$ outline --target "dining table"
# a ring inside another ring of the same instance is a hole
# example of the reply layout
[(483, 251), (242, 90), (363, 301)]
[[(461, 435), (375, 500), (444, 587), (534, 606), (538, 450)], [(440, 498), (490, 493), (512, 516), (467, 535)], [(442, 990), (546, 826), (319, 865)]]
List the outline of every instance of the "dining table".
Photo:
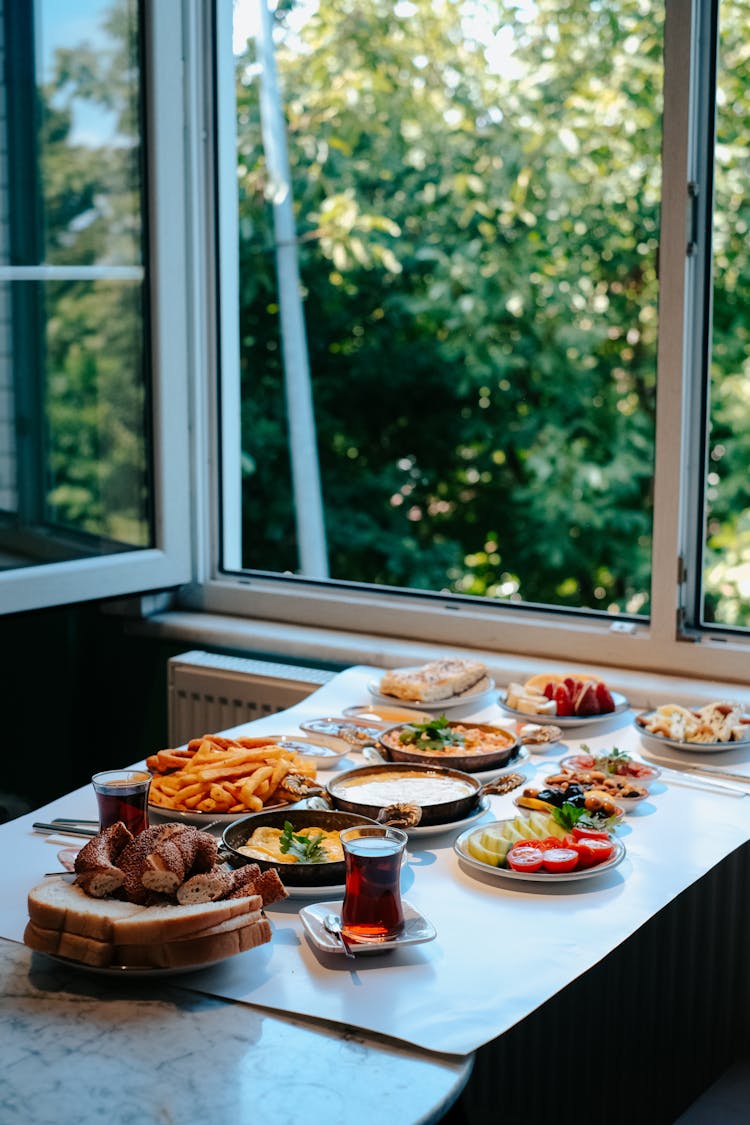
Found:
[[(456, 824), (411, 828), (400, 885), (406, 906), (434, 930), (434, 939), (352, 959), (313, 940), (300, 911), (339, 909), (343, 887), (306, 889), (265, 908), (273, 930), (271, 942), (200, 970), (152, 978), (86, 970), (24, 947), (28, 890), (59, 869), (58, 853), (83, 841), (33, 826), (65, 817), (96, 818), (96, 803), (87, 785), (0, 827), (5, 860), (0, 877), (0, 957), (5, 985), (0, 1003), (1, 1117), (4, 1122), (114, 1121), (293, 1122), (439, 1122), (449, 1111), (470, 1122), (509, 1121), (580, 1120), (580, 1107), (594, 1096), (609, 1121), (633, 1120), (633, 1097), (651, 1102), (649, 1121), (669, 1120), (749, 1042), (750, 976), (747, 966), (750, 811), (750, 746), (730, 747), (718, 754), (660, 745), (640, 730), (626, 700), (616, 713), (564, 725), (559, 740), (523, 745), (511, 768), (522, 780), (512, 792), (484, 795), (479, 806)], [(623, 815), (616, 831), (620, 862), (575, 878), (526, 879), (504, 869), (469, 862), (455, 843), (468, 829), (523, 815), (516, 802), (525, 785), (543, 786), (563, 757), (583, 747), (594, 753), (617, 749), (659, 766), (662, 773), (645, 798)], [(337, 716), (376, 697), (382, 668), (359, 665), (346, 669), (292, 708), (221, 733), (230, 736), (295, 735), (308, 720)], [(449, 717), (520, 729), (525, 719), (507, 711), (497, 688), (450, 708)], [(317, 772), (324, 786), (340, 771), (367, 764), (367, 751), (355, 746), (333, 770)], [(101, 761), (101, 769), (129, 764)]]

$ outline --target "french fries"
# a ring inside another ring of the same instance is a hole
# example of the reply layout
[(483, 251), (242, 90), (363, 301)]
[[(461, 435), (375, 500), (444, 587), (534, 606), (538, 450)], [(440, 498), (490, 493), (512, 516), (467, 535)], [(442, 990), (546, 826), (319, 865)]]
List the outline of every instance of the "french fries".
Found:
[(207, 734), (201, 739), (192, 740), (185, 750), (163, 750), (146, 761), (153, 773), (148, 801), (157, 806), (177, 811), (221, 814), (259, 811), (266, 805), (293, 800), (293, 796), (283, 791), (284, 781), (293, 777), (297, 784), (315, 779), (315, 767), (293, 752), (261, 738), (240, 738), (236, 741)]

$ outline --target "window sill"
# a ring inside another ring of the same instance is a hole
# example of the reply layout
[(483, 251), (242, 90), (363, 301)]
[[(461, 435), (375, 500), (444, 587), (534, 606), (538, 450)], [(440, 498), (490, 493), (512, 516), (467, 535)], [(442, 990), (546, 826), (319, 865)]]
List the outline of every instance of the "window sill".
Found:
[[(281, 662), (298, 661), (335, 670), (358, 664), (389, 667), (415, 665), (442, 656), (466, 656), (483, 660), (498, 685), (502, 686), (513, 680), (524, 680), (540, 670), (540, 660), (506, 653), (397, 640), (393, 638), (223, 615), (182, 611), (158, 612), (129, 626), (132, 631), (171, 640), (182, 640), (190, 647), (201, 646), (267, 658), (277, 658)], [(747, 702), (747, 686), (610, 667), (606, 671), (607, 684), (626, 695), (635, 709), (644, 709), (668, 702), (701, 703), (720, 699)], [(576, 660), (567, 664), (545, 659), (543, 666), (551, 671), (578, 670), (601, 674), (602, 670), (594, 665), (587, 666)]]

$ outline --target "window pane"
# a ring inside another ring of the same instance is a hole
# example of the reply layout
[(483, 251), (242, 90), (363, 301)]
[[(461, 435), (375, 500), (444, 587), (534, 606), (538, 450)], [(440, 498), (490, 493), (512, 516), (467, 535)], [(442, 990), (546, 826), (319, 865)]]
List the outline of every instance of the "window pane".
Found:
[(0, 425), (0, 565), (5, 569), (149, 546), (153, 543), (144, 308), (146, 301), (142, 220), (144, 193), (141, 168), (138, 0), (79, 0), (63, 5), (47, 0), (22, 5), (0, 0), (3, 94), (0, 109)]
[[(257, 2), (236, 0), (235, 31), (239, 150), (243, 460), (243, 561), (246, 568), (316, 574), (304, 551), (319, 530), (300, 499), (319, 469), (328, 570), (334, 579), (614, 612), (649, 612), (662, 62), (662, 7), (637, 0), (505, 2), (429, 0), (334, 0), (278, 6), (274, 19), (274, 50), (264, 49)], [(299, 407), (308, 384), (312, 389), (316, 433), (310, 442)], [(296, 324), (298, 292), (303, 298), (310, 377)], [(271, 81), (272, 62), (279, 72), (279, 94)], [(292, 180), (284, 179), (286, 148)]]
[(713, 234), (713, 309), (708, 454), (706, 486), (706, 552), (704, 572), (704, 620), (728, 626), (750, 626), (750, 406), (750, 254), (748, 238), (750, 227), (750, 85), (747, 78), (749, 7), (747, 0), (721, 0), (715, 155), (715, 204)]
[(141, 213), (138, 32), (136, 0), (83, 0), (62, 4), (55, 0), (16, 4), (5, 0), (5, 18), (9, 187), (14, 219), (0, 261), (16, 265), (53, 264), (141, 264)]

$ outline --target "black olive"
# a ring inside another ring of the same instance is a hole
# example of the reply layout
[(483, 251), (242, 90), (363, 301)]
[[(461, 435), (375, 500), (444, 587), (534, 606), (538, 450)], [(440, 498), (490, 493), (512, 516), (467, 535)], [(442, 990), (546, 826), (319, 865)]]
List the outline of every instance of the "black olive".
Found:
[(555, 788), (549, 788), (538, 791), (537, 798), (555, 806), (559, 807), (563, 804), (564, 796), (562, 790)]

